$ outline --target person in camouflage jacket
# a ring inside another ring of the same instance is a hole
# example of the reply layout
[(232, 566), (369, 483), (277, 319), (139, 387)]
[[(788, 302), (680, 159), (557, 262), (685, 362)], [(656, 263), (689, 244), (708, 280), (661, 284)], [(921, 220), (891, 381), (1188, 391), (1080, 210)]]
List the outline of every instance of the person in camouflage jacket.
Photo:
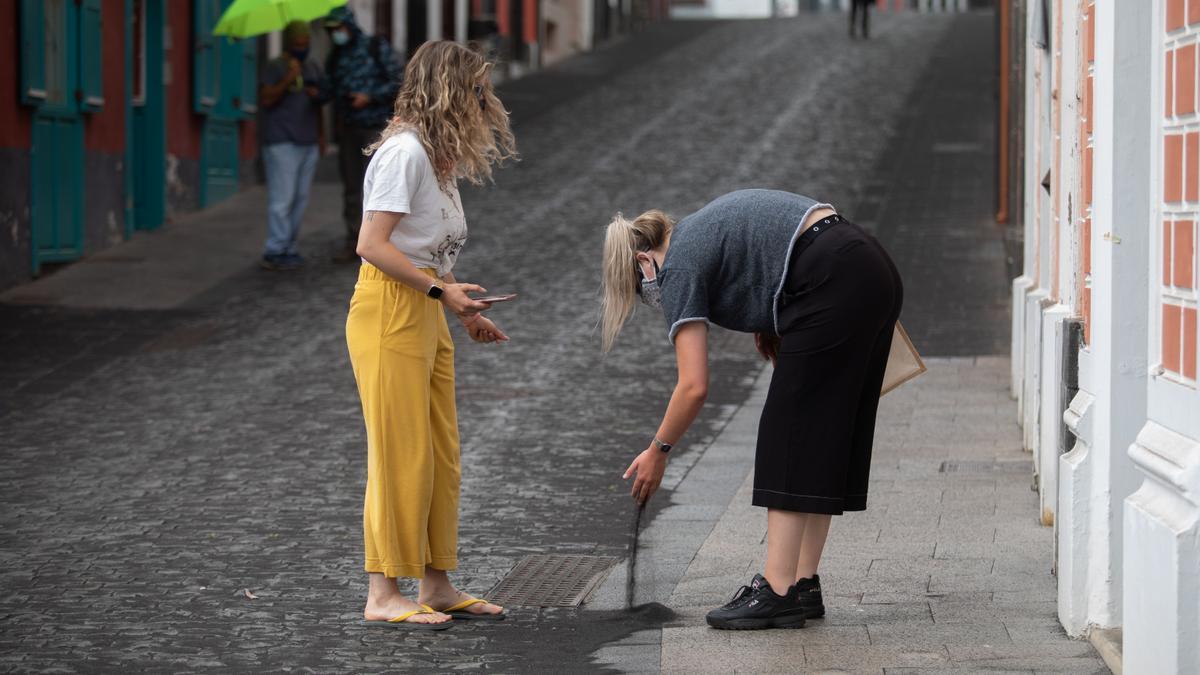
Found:
[(352, 11), (346, 7), (338, 7), (325, 18), (324, 24), (334, 45), (326, 62), (321, 99), (333, 102), (335, 131), (339, 149), (339, 168), (343, 186), (343, 218), (346, 228), (345, 247), (334, 258), (345, 262), (358, 259), (354, 252), (362, 215), (362, 186), (369, 158), (361, 151), (375, 141), (392, 116), (394, 102), (402, 81), (402, 67), (387, 40), (381, 37), (366, 35), (356, 22)]

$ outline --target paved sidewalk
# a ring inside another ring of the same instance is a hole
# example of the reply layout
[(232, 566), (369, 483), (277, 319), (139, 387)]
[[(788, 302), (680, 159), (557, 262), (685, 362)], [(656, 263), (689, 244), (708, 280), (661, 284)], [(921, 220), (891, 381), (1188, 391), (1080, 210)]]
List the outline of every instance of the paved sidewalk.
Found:
[[(999, 357), (931, 359), (927, 373), (881, 401), (868, 511), (836, 517), (821, 569), (828, 615), (803, 629), (753, 632), (717, 631), (704, 626), (704, 616), (764, 567), (766, 511), (750, 506), (750, 474), (666, 601), (679, 616), (661, 632), (661, 671), (674, 673), (729, 672), (763, 673), (825, 671), (875, 673), (946, 671), (1064, 672), (1101, 673), (1108, 671), (1088, 643), (1068, 638), (1056, 620), (1051, 529), (1038, 525), (1036, 496), (1030, 491), (1030, 459), (1023, 451), (1006, 387), (1007, 358)], [(771, 373), (768, 369), (758, 381), (755, 393), (714, 443), (749, 465), (753, 455), (753, 426)], [(599, 658), (621, 661), (619, 651), (611, 649)]]

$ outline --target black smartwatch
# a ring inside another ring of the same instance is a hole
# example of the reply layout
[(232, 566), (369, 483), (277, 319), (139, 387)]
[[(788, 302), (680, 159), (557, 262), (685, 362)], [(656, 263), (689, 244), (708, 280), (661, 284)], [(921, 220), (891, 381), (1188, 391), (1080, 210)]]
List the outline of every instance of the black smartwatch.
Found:
[(668, 443), (664, 443), (656, 437), (654, 441), (655, 446), (665, 454), (670, 452), (674, 445)]
[(427, 291), (427, 296), (433, 299), (438, 300), (442, 297), (444, 290), (442, 287), (434, 283)]

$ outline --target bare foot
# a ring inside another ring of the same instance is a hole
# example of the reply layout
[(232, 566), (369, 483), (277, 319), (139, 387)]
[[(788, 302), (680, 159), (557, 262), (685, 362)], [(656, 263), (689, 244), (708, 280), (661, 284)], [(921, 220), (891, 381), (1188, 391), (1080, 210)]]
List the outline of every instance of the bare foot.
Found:
[[(419, 597), (419, 602), (434, 608), (447, 608), (471, 598), (471, 595), (449, 586), (445, 588), (440, 588), (434, 592), (429, 592), (422, 588)], [(501, 614), (505, 610), (501, 606), (490, 603), (476, 603), (457, 611), (475, 614)]]
[[(424, 610), (420, 605), (402, 596), (393, 596), (381, 601), (377, 601), (369, 598), (364, 613), (364, 618), (369, 621), (387, 621), (403, 614), (416, 610)], [(438, 624), (453, 620), (451, 616), (438, 612), (433, 613), (416, 613), (404, 621), (408, 622), (427, 624)]]

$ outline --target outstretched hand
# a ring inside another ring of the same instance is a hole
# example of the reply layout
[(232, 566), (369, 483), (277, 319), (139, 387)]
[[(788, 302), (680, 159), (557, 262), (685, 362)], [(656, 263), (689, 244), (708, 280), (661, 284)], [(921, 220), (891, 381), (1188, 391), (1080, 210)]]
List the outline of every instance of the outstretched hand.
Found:
[(667, 454), (652, 445), (637, 456), (622, 476), (626, 480), (636, 474), (636, 478), (632, 486), (631, 495), (638, 504), (644, 505), (657, 490), (661, 484), (667, 461)]

